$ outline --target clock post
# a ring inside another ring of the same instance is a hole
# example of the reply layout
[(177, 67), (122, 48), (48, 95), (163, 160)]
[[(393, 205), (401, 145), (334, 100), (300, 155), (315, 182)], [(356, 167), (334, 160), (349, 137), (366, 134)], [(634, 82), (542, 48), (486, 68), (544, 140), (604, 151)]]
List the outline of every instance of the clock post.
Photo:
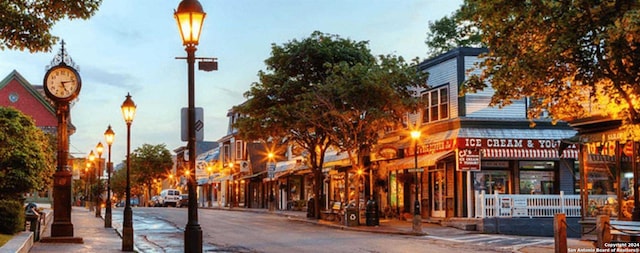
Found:
[(46, 96), (55, 102), (58, 120), (57, 135), (57, 166), (53, 178), (54, 187), (53, 192), (53, 222), (51, 225), (51, 237), (42, 238), (40, 242), (73, 243), (83, 243), (82, 237), (74, 237), (74, 229), (71, 220), (71, 188), (72, 174), (68, 164), (69, 152), (69, 140), (68, 121), (70, 113), (70, 102), (77, 97), (80, 90), (81, 82), (80, 77), (74, 66), (73, 62), (64, 49), (64, 41), (62, 41), (60, 53), (51, 61), (51, 66), (45, 75), (43, 84)]
[(69, 146), (67, 124), (68, 126), (69, 108), (69, 103), (58, 103), (57, 107), (58, 127), (57, 168), (54, 174), (54, 190), (53, 194), (54, 198), (54, 218), (51, 229), (51, 237), (73, 237), (73, 225), (71, 222), (71, 173), (68, 167), (68, 150)]

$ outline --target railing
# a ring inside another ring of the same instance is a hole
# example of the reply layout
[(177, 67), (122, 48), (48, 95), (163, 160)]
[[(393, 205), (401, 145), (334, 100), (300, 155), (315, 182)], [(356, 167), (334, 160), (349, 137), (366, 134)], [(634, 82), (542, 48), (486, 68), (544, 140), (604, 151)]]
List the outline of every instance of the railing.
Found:
[(498, 217), (553, 217), (557, 213), (565, 213), (567, 217), (581, 217), (580, 195), (566, 195), (562, 192), (558, 195), (526, 195), (504, 194), (495, 194), (489, 195), (484, 192), (475, 191), (475, 215), (477, 218)]

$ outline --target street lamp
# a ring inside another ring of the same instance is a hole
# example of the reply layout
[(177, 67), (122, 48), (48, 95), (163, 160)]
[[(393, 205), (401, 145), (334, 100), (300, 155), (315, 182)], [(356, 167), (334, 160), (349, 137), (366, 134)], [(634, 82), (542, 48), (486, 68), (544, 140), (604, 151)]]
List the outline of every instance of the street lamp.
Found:
[[(273, 179), (274, 175), (270, 175), (269, 180), (269, 193), (268, 208), (270, 212), (276, 211), (275, 210), (275, 203), (274, 188), (273, 190), (274, 184)], [(275, 170), (275, 163), (274, 161), (275, 155), (273, 152), (269, 152), (267, 156), (268, 158), (268, 166), (267, 171)], [(272, 172), (267, 172), (270, 173), (274, 173)]]
[(115, 134), (110, 125), (109, 125), (107, 129), (104, 134), (105, 139), (107, 143), (108, 149), (108, 154), (107, 171), (108, 175), (107, 186), (107, 195), (105, 215), (105, 228), (111, 228), (112, 225), (111, 192), (110, 182), (111, 176), (112, 167), (111, 158), (111, 146), (115, 138)]
[[(89, 193), (91, 202), (92, 202), (90, 205), (90, 212), (94, 211), (94, 205), (96, 209), (97, 207), (93, 201), (95, 201), (96, 196), (94, 196), (95, 191), (94, 187), (93, 178), (94, 180), (93, 172), (92, 170), (91, 174), (91, 178), (90, 176), (91, 181)], [(88, 156), (89, 161), (87, 164), (90, 168), (94, 168), (95, 155), (93, 151), (94, 150), (91, 150), (89, 155)]]
[(188, 132), (189, 170), (194, 170), (188, 178), (188, 221), (185, 228), (184, 239), (184, 250), (186, 253), (197, 252), (202, 252), (202, 231), (198, 221), (195, 178), (195, 165), (196, 156), (195, 141), (196, 141), (195, 132), (194, 74), (195, 52), (199, 41), (200, 34), (204, 19), (206, 15), (203, 10), (201, 4), (196, 0), (182, 0), (174, 14), (187, 55), (188, 71)]
[(130, 173), (130, 132), (131, 124), (135, 116), (136, 106), (128, 92), (125, 100), (121, 106), (122, 114), (127, 126), (127, 142), (126, 173), (126, 196), (124, 212), (122, 242), (122, 251), (133, 251), (133, 232), (132, 211), (130, 202), (131, 198)]
[(207, 165), (208, 179), (209, 184), (208, 189), (208, 207), (211, 208), (213, 199), (212, 197), (213, 189), (212, 191), (213, 185), (213, 180), (212, 182), (211, 177), (213, 170), (213, 166), (210, 164)]
[(411, 132), (411, 136), (414, 142), (414, 161), (415, 179), (414, 177), (415, 186), (414, 215), (413, 220), (412, 229), (414, 233), (422, 233), (422, 226), (420, 206), (419, 195), (419, 185), (417, 173), (418, 173), (418, 159), (417, 155), (418, 143), (421, 135), (420, 131), (415, 130)]
[(101, 217), (101, 194), (102, 190), (100, 176), (102, 162), (101, 164), (101, 156), (104, 150), (103, 144), (100, 141), (96, 146), (96, 152), (98, 155), (98, 159), (96, 169), (97, 179), (97, 183), (96, 194), (97, 192), (96, 201), (96, 209), (95, 216), (97, 217)]

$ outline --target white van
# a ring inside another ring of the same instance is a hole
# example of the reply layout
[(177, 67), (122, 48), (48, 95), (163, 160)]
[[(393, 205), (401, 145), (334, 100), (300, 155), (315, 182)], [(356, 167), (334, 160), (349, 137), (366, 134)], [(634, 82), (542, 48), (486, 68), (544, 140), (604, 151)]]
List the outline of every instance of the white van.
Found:
[(161, 191), (160, 195), (159, 200), (160, 205), (166, 207), (170, 205), (176, 207), (180, 199), (180, 195), (181, 195), (180, 191), (176, 189), (166, 189)]

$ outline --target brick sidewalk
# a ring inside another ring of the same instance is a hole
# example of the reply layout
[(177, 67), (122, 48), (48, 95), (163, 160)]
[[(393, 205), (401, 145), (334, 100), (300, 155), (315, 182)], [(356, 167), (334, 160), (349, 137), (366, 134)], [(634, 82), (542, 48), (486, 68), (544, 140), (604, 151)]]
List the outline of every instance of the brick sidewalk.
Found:
[[(120, 236), (114, 228), (104, 228), (104, 219), (95, 216), (95, 212), (91, 212), (87, 209), (83, 207), (77, 207), (73, 206), (71, 216), (74, 229), (74, 237), (81, 237), (84, 243), (48, 243), (36, 242), (29, 252), (36, 253), (40, 252), (55, 253), (86, 252), (121, 252), (122, 241)], [(50, 237), (50, 232), (51, 224), (50, 222), (42, 237)]]

